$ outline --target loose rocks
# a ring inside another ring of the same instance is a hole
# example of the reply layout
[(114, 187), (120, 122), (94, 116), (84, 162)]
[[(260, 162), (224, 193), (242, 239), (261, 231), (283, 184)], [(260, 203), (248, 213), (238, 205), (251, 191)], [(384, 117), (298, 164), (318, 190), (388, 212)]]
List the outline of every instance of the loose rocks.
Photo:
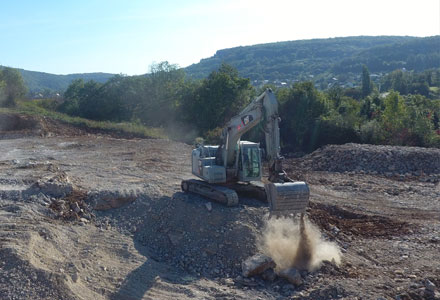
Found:
[(66, 174), (61, 172), (53, 176), (44, 178), (35, 183), (31, 188), (39, 190), (42, 193), (54, 197), (63, 197), (71, 194), (73, 190), (73, 186)]
[(279, 276), (284, 278), (288, 280), (291, 283), (296, 286), (299, 286), (304, 283), (303, 282), (301, 275), (297, 269), (293, 268), (290, 268), (282, 270), (278, 273)]
[(260, 253), (249, 258), (242, 263), (243, 276), (248, 277), (260, 274), (270, 268), (274, 268), (275, 264), (273, 260), (269, 257)]
[(103, 191), (93, 192), (89, 193), (87, 201), (92, 205), (93, 209), (98, 210), (106, 210), (111, 209), (118, 208), (134, 201), (137, 197), (137, 191), (127, 191), (123, 192), (115, 190), (117, 191)]

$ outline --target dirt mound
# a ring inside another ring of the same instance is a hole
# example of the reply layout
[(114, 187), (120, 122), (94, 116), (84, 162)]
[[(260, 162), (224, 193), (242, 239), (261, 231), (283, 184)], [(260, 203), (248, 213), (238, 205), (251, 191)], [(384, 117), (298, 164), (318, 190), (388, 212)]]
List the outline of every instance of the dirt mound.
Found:
[(384, 146), (357, 144), (350, 144), (341, 145), (329, 145), (319, 149), (312, 153), (302, 158), (293, 160), (299, 167), (316, 171), (342, 172), (348, 172), (363, 173), (375, 175), (395, 176), (412, 177), (410, 176), (426, 177), (427, 181), (438, 181), (440, 178), (440, 149), (412, 147)]
[(106, 136), (110, 137), (128, 139), (145, 138), (149, 138), (149, 137), (139, 133), (131, 133), (116, 129), (93, 128), (80, 124), (73, 124), (43, 116), (39, 116), (16, 113), (0, 113), (0, 139), (8, 139), (32, 136), (48, 137), (57, 136), (72, 137), (88, 135)]
[(155, 260), (169, 263), (193, 275), (211, 278), (220, 277), (234, 277), (241, 274), (241, 262), (256, 252), (256, 236), (262, 226), (265, 212), (254, 208), (241, 206), (233, 208), (211, 202), (212, 208), (210, 212), (206, 207), (207, 200), (194, 195), (187, 195), (179, 192), (170, 197), (153, 198), (146, 194), (139, 194), (136, 201), (116, 210), (96, 211), (97, 221), (102, 227), (116, 227), (133, 234), (136, 241), (150, 249), (150, 254)]
[(1, 113), (0, 116), (0, 132), (5, 131), (11, 131), (30, 130), (34, 130), (38, 128), (39, 126), (39, 122), (34, 117), (18, 114), (13, 114)]
[(24, 251), (17, 251), (17, 247), (9, 247), (5, 244), (0, 250), (0, 256), (2, 259), (1, 268), (3, 272), (2, 279), (0, 283), (0, 298), (5, 299), (76, 299), (68, 288), (64, 277), (60, 274), (55, 274), (42, 268), (36, 267), (25, 253), (19, 253)]
[(357, 236), (370, 238), (375, 237), (388, 237), (408, 234), (415, 225), (411, 225), (406, 222), (391, 219), (386, 217), (380, 216), (362, 214), (349, 211), (336, 206), (310, 202), (310, 218), (323, 229), (329, 232), (337, 232), (341, 231), (346, 234)]
[(0, 137), (4, 139), (7, 138), (16, 138), (28, 136), (41, 136), (45, 137), (50, 136), (78, 136), (87, 134), (86, 130), (43, 116), (36, 116), (14, 113), (0, 113)]

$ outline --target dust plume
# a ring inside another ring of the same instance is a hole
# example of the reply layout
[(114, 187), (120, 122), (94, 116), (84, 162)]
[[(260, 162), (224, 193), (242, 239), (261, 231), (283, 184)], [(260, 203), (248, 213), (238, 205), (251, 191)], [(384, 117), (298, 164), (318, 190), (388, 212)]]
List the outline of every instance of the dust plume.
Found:
[(192, 143), (197, 136), (198, 136), (198, 132), (194, 126), (190, 125), (170, 119), (167, 124), (165, 130), (167, 134), (171, 139), (187, 143)]
[(262, 233), (257, 239), (259, 251), (271, 257), (277, 265), (277, 270), (282, 270), (291, 267), (295, 267), (302, 270), (307, 270), (311, 271), (319, 268), (323, 261), (334, 261), (338, 266), (341, 261), (341, 254), (336, 244), (323, 240), (317, 227), (307, 220), (295, 221), (289, 218), (270, 218), (266, 223)]

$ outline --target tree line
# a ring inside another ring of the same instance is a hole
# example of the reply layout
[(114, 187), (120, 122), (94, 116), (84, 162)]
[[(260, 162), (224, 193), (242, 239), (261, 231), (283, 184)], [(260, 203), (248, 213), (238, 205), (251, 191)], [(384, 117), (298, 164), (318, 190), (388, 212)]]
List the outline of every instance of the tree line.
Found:
[[(362, 85), (357, 88), (346, 89), (335, 87), (325, 91), (318, 91), (312, 82), (300, 82), (286, 88), (273, 88), (280, 103), (280, 115), (283, 120), (280, 125), (282, 144), (286, 151), (300, 151), (309, 152), (325, 144), (353, 142), (434, 147), (440, 147), (440, 134), (439, 127), (440, 105), (436, 91), (440, 78), (438, 70), (415, 73), (396, 71), (385, 76), (380, 87), (373, 85), (368, 69), (364, 64), (362, 71)], [(222, 126), (267, 87), (257, 89), (252, 86), (249, 79), (240, 77), (237, 70), (229, 65), (225, 64), (202, 80), (194, 80), (186, 76), (183, 70), (166, 62), (162, 62), (152, 67), (149, 75), (139, 76), (115, 76), (106, 83), (102, 84), (92, 81), (75, 80), (64, 93), (65, 101), (58, 108), (61, 112), (96, 120), (125, 121), (139, 122), (148, 126), (163, 127), (170, 132), (178, 131), (178, 137), (190, 139), (196, 136), (202, 136), (210, 142), (217, 142)], [(255, 131), (252, 138), (260, 139), (262, 135)]]
[[(63, 95), (63, 101), (54, 104), (53, 109), (71, 115), (95, 120), (116, 122), (127, 121), (154, 127), (162, 127), (173, 137), (188, 142), (197, 137), (202, 137), (211, 143), (216, 143), (222, 128), (227, 121), (247, 105), (255, 97), (269, 87), (273, 89), (280, 104), (279, 110), (281, 119), (280, 129), (283, 151), (294, 151), (309, 152), (326, 144), (338, 144), (351, 142), (432, 147), (440, 147), (440, 131), (439, 124), (440, 110), (439, 89), (440, 75), (438, 70), (430, 70), (419, 73), (396, 71), (385, 76), (379, 87), (372, 83), (368, 68), (364, 65), (360, 71), (362, 83), (360, 87), (347, 89), (336, 86), (324, 91), (317, 90), (313, 82), (298, 82), (289, 87), (278, 88), (269, 86), (256, 88), (251, 85), (250, 79), (241, 77), (236, 69), (226, 64), (222, 64), (219, 69), (212, 72), (205, 79), (195, 80), (186, 75), (183, 70), (167, 62), (162, 62), (152, 66), (149, 74), (140, 76), (128, 76), (118, 75), (103, 83), (78, 79), (72, 82)], [(263, 142), (261, 130), (257, 128), (249, 133), (247, 138)]]

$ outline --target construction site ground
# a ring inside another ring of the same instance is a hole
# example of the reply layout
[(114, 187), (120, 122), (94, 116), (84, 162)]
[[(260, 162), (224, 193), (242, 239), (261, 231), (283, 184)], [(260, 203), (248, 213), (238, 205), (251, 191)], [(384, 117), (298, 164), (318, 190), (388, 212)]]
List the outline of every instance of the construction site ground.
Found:
[[(440, 299), (440, 191), (439, 174), (418, 172), (400, 176), (398, 168), (386, 173), (364, 172), (363, 168), (347, 171), (320, 170), (312, 164), (324, 156), (325, 152), (298, 158), (286, 158), (285, 165), (290, 177), (308, 182), (311, 190), (311, 202), (306, 215), (320, 230), (324, 239), (336, 243), (343, 254), (340, 266), (326, 263), (313, 272), (302, 271), (303, 285), (295, 286), (280, 277), (270, 282), (259, 277), (246, 278), (241, 275), (241, 265), (244, 260), (257, 253), (256, 239), (261, 232), (269, 211), (266, 203), (241, 195), (238, 207), (225, 207), (195, 195), (182, 193), (180, 185), (182, 179), (192, 178), (190, 156), (192, 146), (169, 140), (124, 138), (120, 133), (90, 132), (48, 119), (8, 114), (3, 120), (15, 120), (14, 126), (0, 125), (0, 299)], [(393, 151), (407, 151), (403, 148), (388, 147)], [(351, 151), (356, 145), (344, 145)]]

